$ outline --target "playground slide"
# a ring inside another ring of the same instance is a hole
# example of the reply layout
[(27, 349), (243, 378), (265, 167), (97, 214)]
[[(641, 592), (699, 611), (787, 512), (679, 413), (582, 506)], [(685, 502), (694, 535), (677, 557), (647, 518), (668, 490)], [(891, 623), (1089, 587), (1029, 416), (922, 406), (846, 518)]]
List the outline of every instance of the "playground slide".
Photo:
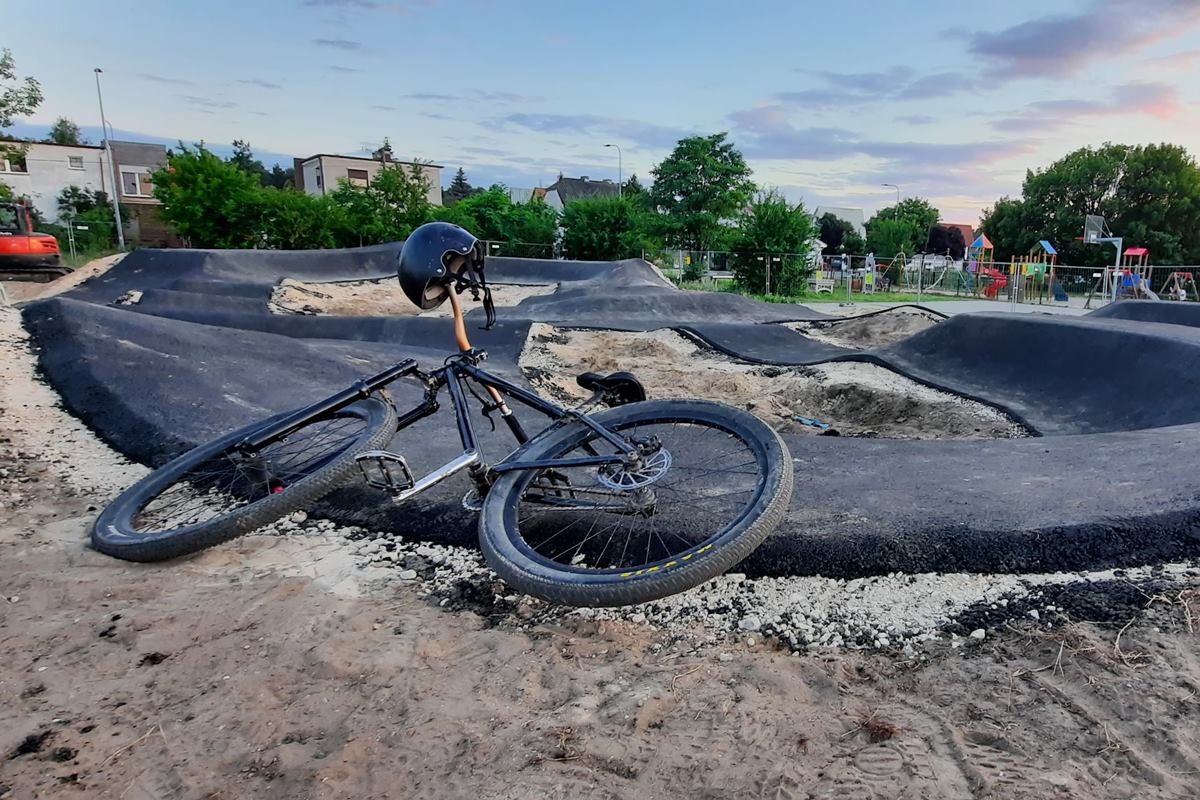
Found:
[(1055, 302), (1069, 302), (1069, 298), (1059, 281), (1056, 280), (1052, 282), (1051, 287)]
[(1156, 293), (1151, 290), (1148, 279), (1143, 278), (1141, 281), (1141, 288), (1147, 297), (1156, 301), (1160, 300), (1160, 298)]

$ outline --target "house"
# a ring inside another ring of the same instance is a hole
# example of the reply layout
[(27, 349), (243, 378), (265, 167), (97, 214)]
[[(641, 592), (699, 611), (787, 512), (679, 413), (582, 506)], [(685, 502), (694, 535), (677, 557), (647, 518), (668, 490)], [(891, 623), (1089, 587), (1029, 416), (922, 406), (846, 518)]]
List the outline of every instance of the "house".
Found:
[(618, 196), (620, 192), (617, 184), (607, 179), (596, 181), (591, 180), (588, 176), (582, 176), (578, 178), (568, 178), (560, 175), (556, 182), (545, 188), (544, 200), (550, 207), (560, 211), (569, 203), (576, 200)]
[(161, 202), (153, 196), (154, 187), (151, 173), (167, 167), (167, 153), (164, 145), (157, 144), (111, 140), (109, 144), (111, 151), (126, 239), (143, 245), (157, 247), (182, 245), (181, 239), (164, 223), (161, 214)]
[(814, 215), (816, 219), (819, 219), (827, 213), (833, 214), (837, 218), (847, 222), (851, 224), (860, 237), (866, 238), (864, 210), (860, 208), (834, 207), (818, 206), (815, 210)]
[(100, 146), (89, 145), (63, 145), (43, 143), (7, 141), (3, 143), (15, 148), (21, 148), (23, 152), (11, 152), (0, 160), (0, 180), (11, 188), (15, 196), (27, 199), (46, 222), (59, 223), (60, 217), (57, 199), (64, 189), (71, 186), (77, 186), (90, 191), (108, 191), (107, 161)]
[[(380, 159), (326, 154), (317, 154), (304, 159), (295, 158), (295, 188), (311, 195), (323, 195), (335, 191), (341, 181), (364, 188), (378, 175), (385, 162)], [(431, 205), (442, 206), (441, 165), (389, 160), (387, 164), (400, 167), (412, 177), (418, 166), (429, 183), (428, 198)]]

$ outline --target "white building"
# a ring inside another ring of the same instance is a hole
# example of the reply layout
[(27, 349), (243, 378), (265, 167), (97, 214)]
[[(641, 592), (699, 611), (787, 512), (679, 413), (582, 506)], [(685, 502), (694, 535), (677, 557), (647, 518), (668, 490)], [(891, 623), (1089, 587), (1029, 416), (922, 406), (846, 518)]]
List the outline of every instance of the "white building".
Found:
[(24, 154), (10, 153), (0, 161), (0, 180), (11, 188), (16, 196), (28, 198), (47, 222), (59, 222), (58, 197), (66, 187), (75, 186), (91, 191), (103, 191), (111, 193), (107, 179), (108, 171), (102, 148), (90, 145), (64, 145), (41, 143), (6, 142), (9, 146), (23, 148)]
[[(322, 195), (336, 191), (340, 182), (344, 181), (354, 186), (366, 188), (383, 167), (383, 162), (379, 159), (326, 154), (318, 154), (305, 159), (295, 159), (295, 187), (311, 195)], [(412, 176), (418, 166), (429, 183), (428, 198), (431, 205), (442, 206), (441, 166), (434, 164), (420, 164), (392, 160), (387, 162), (389, 166), (398, 166)]]

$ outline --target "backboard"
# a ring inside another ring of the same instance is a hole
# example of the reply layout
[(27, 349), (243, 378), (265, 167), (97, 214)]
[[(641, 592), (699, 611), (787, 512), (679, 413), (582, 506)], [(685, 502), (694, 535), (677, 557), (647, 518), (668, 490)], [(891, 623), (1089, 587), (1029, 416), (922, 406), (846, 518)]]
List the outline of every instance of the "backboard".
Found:
[(1098, 244), (1103, 239), (1110, 235), (1104, 217), (1100, 215), (1087, 215), (1085, 219), (1083, 238), (1084, 244)]

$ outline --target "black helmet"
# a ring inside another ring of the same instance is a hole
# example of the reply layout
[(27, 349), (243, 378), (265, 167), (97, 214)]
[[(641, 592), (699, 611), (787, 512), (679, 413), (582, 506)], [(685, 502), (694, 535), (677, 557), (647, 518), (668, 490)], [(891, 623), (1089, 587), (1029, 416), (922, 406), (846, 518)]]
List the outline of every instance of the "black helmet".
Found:
[(457, 283), (456, 290), (460, 290), (466, 286), (483, 286), (483, 250), (476, 237), (461, 227), (447, 222), (432, 222), (419, 226), (405, 241), (398, 259), (398, 278), (405, 295), (422, 310), (436, 309), (447, 298), (451, 285)]

